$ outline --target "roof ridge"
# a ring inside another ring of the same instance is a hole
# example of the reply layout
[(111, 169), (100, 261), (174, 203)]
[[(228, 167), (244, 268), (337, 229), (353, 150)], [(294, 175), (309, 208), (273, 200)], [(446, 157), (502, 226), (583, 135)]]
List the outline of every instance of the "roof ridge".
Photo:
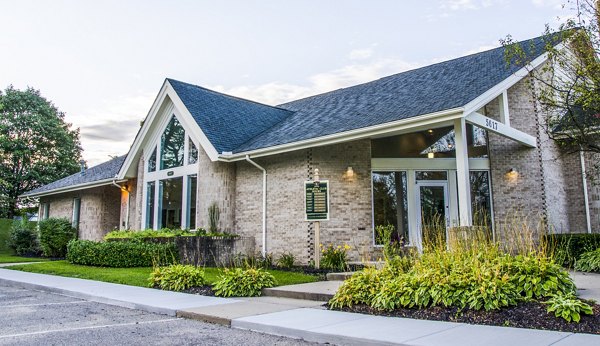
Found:
[(212, 93), (231, 98), (260, 105), (261, 106), (269, 107), (288, 112), (293, 112), (289, 110), (281, 107), (270, 105), (253, 100), (248, 99), (225, 93), (217, 91), (198, 85), (190, 83), (167, 77), (166, 80), (170, 82), (172, 81), (183, 84), (201, 89)]
[[(362, 83), (340, 88), (304, 97), (299, 99), (293, 100), (277, 105), (279, 107), (314, 97), (336, 92), (347, 89), (358, 87), (390, 78), (395, 77), (402, 74), (414, 72), (424, 69), (452, 62), (458, 60), (470, 57), (487, 53), (501, 49), (505, 48), (503, 45), (498, 47), (489, 49), (482, 51), (469, 54), (438, 62), (419, 67), (385, 76), (369, 81)], [(536, 37), (515, 42), (516, 43), (520, 44), (548, 37), (552, 37), (559, 33), (553, 33), (541, 35)]]

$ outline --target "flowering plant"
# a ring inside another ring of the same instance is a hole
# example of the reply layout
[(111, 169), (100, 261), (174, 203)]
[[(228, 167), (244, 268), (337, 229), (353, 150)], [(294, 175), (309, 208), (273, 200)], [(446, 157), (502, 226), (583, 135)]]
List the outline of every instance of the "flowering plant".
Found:
[(344, 244), (343, 246), (339, 245), (335, 246), (331, 244), (324, 246), (320, 244), (322, 258), (321, 259), (320, 266), (322, 269), (326, 269), (344, 271), (348, 269), (347, 262), (347, 251), (351, 249), (350, 245)]

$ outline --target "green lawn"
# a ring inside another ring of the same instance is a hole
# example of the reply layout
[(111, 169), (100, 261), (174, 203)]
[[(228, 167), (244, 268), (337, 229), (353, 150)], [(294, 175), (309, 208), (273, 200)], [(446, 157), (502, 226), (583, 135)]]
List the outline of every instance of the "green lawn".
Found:
[[(22, 270), (23, 271), (94, 280), (145, 287), (148, 285), (148, 278), (152, 270), (150, 267), (136, 268), (110, 268), (74, 265), (64, 261), (50, 261), (50, 262), (12, 266), (6, 269)], [(286, 285), (304, 283), (317, 281), (317, 277), (300, 273), (272, 270), (268, 270), (276, 279), (279, 285)], [(220, 270), (221, 269), (209, 267), (205, 269), (205, 275), (206, 281), (210, 284), (217, 280)]]

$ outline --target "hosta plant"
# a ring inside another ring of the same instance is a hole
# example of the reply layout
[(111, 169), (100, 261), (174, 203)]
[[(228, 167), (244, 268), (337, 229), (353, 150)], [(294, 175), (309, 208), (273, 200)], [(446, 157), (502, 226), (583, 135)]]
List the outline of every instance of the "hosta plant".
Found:
[(564, 319), (569, 322), (579, 322), (582, 314), (592, 315), (593, 311), (591, 306), (572, 295), (555, 295), (544, 303), (548, 305), (547, 310), (548, 314), (554, 312), (555, 316)]
[(262, 288), (272, 287), (276, 285), (276, 281), (273, 275), (259, 268), (250, 268), (246, 269), (238, 268), (229, 269), (225, 268), (220, 276), (218, 280), (214, 283), (213, 288), (215, 295), (223, 297), (247, 297), (260, 296)]
[(149, 283), (150, 287), (158, 287), (164, 290), (181, 291), (193, 287), (203, 286), (205, 283), (204, 274), (204, 270), (201, 268), (189, 265), (176, 264), (164, 267), (156, 267), (152, 272), (149, 279)]

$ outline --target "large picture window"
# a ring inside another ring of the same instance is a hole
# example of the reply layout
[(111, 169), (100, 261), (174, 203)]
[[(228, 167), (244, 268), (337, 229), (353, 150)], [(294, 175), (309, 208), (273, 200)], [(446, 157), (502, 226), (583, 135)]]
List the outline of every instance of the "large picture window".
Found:
[(185, 131), (175, 116), (173, 116), (167, 126), (161, 137), (161, 154), (160, 169), (168, 169), (176, 167), (183, 166), (184, 160), (185, 138)]
[(407, 211), (408, 207), (407, 190), (407, 176), (406, 172), (372, 172), (373, 196), (373, 210), (375, 233), (375, 244), (380, 245), (384, 242), (380, 237), (377, 231), (377, 227), (390, 225), (395, 228), (392, 236), (392, 240), (401, 241), (408, 244), (408, 215)]
[(144, 176), (145, 188), (145, 202), (143, 212), (144, 224), (146, 228), (158, 229), (162, 228), (179, 229), (177, 228), (192, 229), (197, 228), (196, 219), (196, 207), (198, 183), (198, 163), (199, 147), (179, 120), (173, 113), (168, 122), (156, 138), (145, 147), (147, 164)]

